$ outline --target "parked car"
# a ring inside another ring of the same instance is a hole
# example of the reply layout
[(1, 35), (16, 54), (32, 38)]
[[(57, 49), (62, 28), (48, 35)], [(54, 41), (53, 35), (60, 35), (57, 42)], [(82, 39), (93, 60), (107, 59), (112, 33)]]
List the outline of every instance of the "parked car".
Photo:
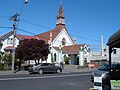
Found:
[(42, 74), (46, 72), (47, 73), (52, 72), (57, 73), (61, 73), (62, 71), (62, 69), (58, 66), (53, 65), (55, 64), (49, 63), (40, 63), (42, 64), (35, 65), (31, 67), (29, 67), (29, 72), (32, 73), (37, 73)]
[[(109, 86), (110, 82), (109, 81), (109, 64), (105, 64), (103, 65), (99, 68), (93, 72), (92, 71), (91, 80), (95, 87), (96, 86), (100, 86), (104, 88), (104, 87)], [(111, 66), (111, 75), (110, 80), (120, 80), (120, 63), (112, 63)], [(97, 80), (99, 81), (94, 80), (94, 76), (95, 77), (103, 79), (101, 81)]]
[(53, 63), (55, 66), (59, 66), (60, 68), (60, 64), (58, 62), (53, 62)]

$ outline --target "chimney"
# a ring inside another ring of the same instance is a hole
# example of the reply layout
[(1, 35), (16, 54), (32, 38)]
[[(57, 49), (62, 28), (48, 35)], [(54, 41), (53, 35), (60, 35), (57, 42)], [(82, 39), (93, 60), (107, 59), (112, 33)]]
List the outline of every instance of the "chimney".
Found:
[(74, 45), (76, 45), (76, 37), (74, 37)]
[(53, 42), (52, 41), (52, 31), (50, 31), (50, 42), (49, 43)]

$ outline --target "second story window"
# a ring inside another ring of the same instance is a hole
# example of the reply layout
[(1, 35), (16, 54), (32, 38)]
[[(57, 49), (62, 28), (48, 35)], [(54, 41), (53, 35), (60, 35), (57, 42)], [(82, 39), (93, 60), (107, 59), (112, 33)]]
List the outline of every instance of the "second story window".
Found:
[(65, 45), (66, 41), (66, 39), (64, 37), (62, 40), (62, 45)]
[(8, 44), (13, 44), (13, 38), (8, 38), (7, 43)]

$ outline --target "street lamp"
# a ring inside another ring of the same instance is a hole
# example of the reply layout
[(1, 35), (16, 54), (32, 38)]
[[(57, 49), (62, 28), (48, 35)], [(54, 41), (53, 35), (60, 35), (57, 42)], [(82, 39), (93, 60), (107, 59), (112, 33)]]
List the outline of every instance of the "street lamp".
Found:
[[(11, 20), (13, 20), (14, 21), (13, 28), (15, 30), (13, 31), (13, 50), (12, 50), (12, 71), (14, 73), (14, 62), (15, 62), (15, 37), (16, 37), (16, 30), (17, 30), (19, 24), (20, 18), (22, 14), (22, 13), (25, 4), (28, 3), (28, 0), (25, 0), (24, 4), (23, 5), (19, 14), (17, 13), (15, 15), (11, 17)], [(20, 17), (17, 19), (18, 16)], [(18, 21), (18, 24), (17, 21)], [(17, 25), (16, 25), (17, 22)], [(17, 26), (17, 27), (16, 27)], [(19, 67), (20, 68), (20, 67)]]
[(28, 3), (28, 0), (25, 0), (25, 3)]

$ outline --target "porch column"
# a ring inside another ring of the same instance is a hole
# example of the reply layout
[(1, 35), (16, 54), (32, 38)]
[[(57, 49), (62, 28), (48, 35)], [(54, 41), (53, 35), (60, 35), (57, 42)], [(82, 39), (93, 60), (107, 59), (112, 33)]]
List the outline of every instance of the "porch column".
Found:
[(62, 62), (63, 62), (62, 56), (62, 52), (61, 45), (59, 47), (59, 52), (58, 50), (59, 56), (58, 55), (59, 58), (59, 63)]
[(82, 47), (80, 47), (79, 52), (79, 65), (82, 66), (84, 65), (84, 48)]

